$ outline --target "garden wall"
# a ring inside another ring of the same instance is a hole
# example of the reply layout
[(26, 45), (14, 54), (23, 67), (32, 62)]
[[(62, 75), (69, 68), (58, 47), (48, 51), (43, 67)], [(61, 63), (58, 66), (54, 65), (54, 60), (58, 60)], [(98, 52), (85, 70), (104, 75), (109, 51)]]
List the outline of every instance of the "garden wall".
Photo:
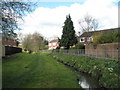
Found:
[(5, 46), (5, 55), (9, 55), (22, 52), (22, 48), (15, 47), (9, 46)]
[(2, 45), (2, 54), (1, 52), (2, 56), (3, 57), (7, 55), (12, 55), (13, 54), (22, 52), (22, 48), (17, 47), (7, 46)]
[(120, 56), (119, 53), (119, 51), (120, 43), (108, 43), (106, 44), (91, 45), (86, 45), (85, 48), (85, 54), (94, 55), (99, 56), (112, 57), (116, 57)]
[(16, 46), (17, 44), (17, 42), (13, 40), (11, 40), (5, 41), (7, 40), (2, 40), (2, 44), (8, 46)]

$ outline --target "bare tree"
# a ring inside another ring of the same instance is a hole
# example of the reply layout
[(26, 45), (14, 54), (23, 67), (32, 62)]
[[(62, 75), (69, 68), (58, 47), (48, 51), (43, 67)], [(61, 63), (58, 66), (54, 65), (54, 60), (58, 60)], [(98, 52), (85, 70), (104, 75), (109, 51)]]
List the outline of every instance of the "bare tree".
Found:
[(33, 48), (34, 52), (36, 50), (40, 50), (44, 49), (45, 45), (44, 43), (44, 39), (42, 35), (39, 33), (35, 32), (32, 36), (32, 41), (33, 41), (32, 45), (35, 46)]
[(4, 1), (0, 2), (0, 10), (1, 8), (0, 15), (1, 18), (0, 25), (2, 28), (1, 30), (0, 28), (0, 34), (1, 32), (4, 36), (6, 40), (7, 38), (8, 40), (9, 36), (16, 37), (17, 34), (15, 32), (16, 30), (20, 30), (20, 27), (18, 25), (18, 20), (20, 19), (24, 20), (23, 19), (22, 17), (28, 13), (34, 10), (35, 9), (31, 8), (35, 6), (35, 3), (29, 2), (25, 2), (22, 0), (2, 0)]
[(26, 35), (23, 40), (22, 42), (23, 48), (24, 48), (28, 50), (36, 51), (41, 50), (45, 48), (45, 40), (41, 34), (37, 32), (34, 32), (36, 33)]
[(25, 36), (22, 41), (22, 45), (24, 49), (30, 50), (31, 48), (31, 46), (32, 42), (31, 44), (32, 37), (31, 39), (32, 35), (30, 34), (29, 34)]
[(17, 38), (19, 41), (21, 45), (22, 43), (22, 42), (25, 36), (24, 34), (20, 32), (20, 33), (17, 34)]
[(87, 14), (86, 14), (83, 19), (82, 18), (79, 22), (79, 24), (82, 30), (82, 32), (88, 32), (94, 30), (96, 30), (98, 27), (98, 21), (94, 18), (91, 16)]

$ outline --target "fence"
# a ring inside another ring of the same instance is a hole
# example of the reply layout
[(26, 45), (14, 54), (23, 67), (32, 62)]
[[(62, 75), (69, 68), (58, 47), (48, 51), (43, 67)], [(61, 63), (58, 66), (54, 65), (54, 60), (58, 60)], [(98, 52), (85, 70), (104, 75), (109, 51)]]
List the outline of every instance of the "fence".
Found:
[(53, 50), (53, 52), (61, 53), (73, 55), (83, 56), (87, 56), (93, 58), (105, 59), (106, 61), (106, 59), (111, 60), (119, 60), (120, 56), (119, 55), (119, 50), (96, 50), (92, 49), (94, 50), (90, 49), (92, 50), (78, 49), (73, 49), (67, 50), (63, 50), (59, 49), (61, 50), (58, 49), (57, 50)]
[(50, 53), (53, 51), (51, 50), (40, 50), (35, 52), (39, 52)]
[(9, 46), (5, 46), (3, 44), (1, 49), (3, 50), (0, 52), (0, 57), (5, 57), (7, 55), (12, 55), (13, 54), (22, 52), (22, 48), (15, 47)]
[(9, 55), (22, 52), (22, 48), (15, 47), (9, 46), (5, 46), (5, 55)]

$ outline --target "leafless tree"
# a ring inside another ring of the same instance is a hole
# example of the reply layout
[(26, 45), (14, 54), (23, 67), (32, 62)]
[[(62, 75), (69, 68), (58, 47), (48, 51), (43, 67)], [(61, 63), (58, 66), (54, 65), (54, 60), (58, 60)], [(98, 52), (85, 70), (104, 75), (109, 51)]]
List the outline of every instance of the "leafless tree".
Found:
[(26, 35), (23, 40), (22, 43), (24, 49), (25, 47), (25, 49), (34, 51), (41, 50), (45, 48), (45, 40), (41, 34), (37, 32), (34, 32), (36, 33)]
[(29, 50), (31, 47), (31, 42), (32, 38), (31, 40), (31, 34), (26, 35), (24, 38), (23, 37), (22, 44), (23, 48)]
[(22, 17), (28, 13), (32, 12), (34, 9), (31, 7), (35, 7), (35, 4), (37, 3), (28, 2), (24, 2), (24, 0), (2, 0), (2, 2), (0, 2), (0, 11), (1, 9), (0, 14), (1, 21), (0, 19), (0, 25), (2, 29), (0, 29), (0, 33), (2, 33), (6, 39), (10, 38), (8, 37), (11, 36), (15, 37), (16, 35), (15, 31), (18, 30), (20, 30), (20, 27), (18, 25), (18, 20), (20, 19), (24, 20), (23, 19)]
[(98, 24), (99, 25), (97, 20), (91, 16), (87, 14), (86, 14), (83, 19), (82, 18), (79, 22), (79, 24), (82, 30), (82, 32), (88, 32), (94, 30), (96, 30), (98, 28)]

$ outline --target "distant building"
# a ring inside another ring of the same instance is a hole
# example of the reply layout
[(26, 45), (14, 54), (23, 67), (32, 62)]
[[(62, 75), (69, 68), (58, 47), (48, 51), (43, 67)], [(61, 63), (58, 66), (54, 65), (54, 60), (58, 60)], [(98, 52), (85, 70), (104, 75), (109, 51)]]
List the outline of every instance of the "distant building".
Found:
[(58, 40), (56, 38), (55, 40), (51, 40), (48, 44), (49, 50), (51, 50), (56, 49), (59, 45)]
[(107, 29), (103, 30), (95, 31), (84, 32), (83, 34), (78, 37), (78, 43), (80, 44), (84, 44), (85, 45), (91, 43), (93, 40), (93, 35), (96, 33), (102, 32), (103, 33), (114, 31), (120, 31), (120, 28), (115, 28), (111, 29)]

